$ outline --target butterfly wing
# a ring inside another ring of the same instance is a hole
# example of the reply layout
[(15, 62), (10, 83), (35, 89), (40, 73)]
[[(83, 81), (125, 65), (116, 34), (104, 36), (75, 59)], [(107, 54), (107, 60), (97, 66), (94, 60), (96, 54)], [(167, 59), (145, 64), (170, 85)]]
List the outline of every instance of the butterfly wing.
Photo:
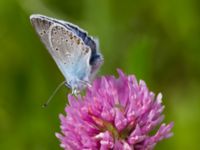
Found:
[(51, 48), (52, 47), (54, 59), (60, 68), (61, 71), (64, 75), (69, 84), (73, 87), (75, 86), (80, 87), (80, 81), (84, 81), (89, 82), (89, 78), (91, 70), (91, 67), (89, 63), (91, 55), (91, 48), (84, 44), (83, 40), (75, 34), (64, 26), (56, 23), (50, 27), (49, 38)]
[(75, 25), (69, 22), (59, 20), (45, 16), (35, 14), (37, 15), (31, 15), (30, 20), (41, 40), (44, 44), (53, 58), (66, 79), (72, 87), (80, 81), (86, 81), (88, 82), (93, 79), (96, 73), (100, 67), (103, 62), (103, 58), (99, 51), (98, 41), (89, 36), (88, 36), (87, 32)]

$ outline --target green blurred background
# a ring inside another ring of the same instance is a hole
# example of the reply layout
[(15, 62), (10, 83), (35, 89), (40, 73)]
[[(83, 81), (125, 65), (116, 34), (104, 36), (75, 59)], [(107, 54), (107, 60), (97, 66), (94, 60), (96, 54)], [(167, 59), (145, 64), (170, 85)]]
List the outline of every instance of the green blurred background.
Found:
[(29, 16), (33, 13), (38, 13), (70, 21), (80, 26), (92, 35), (97, 36), (100, 40), (100, 47), (105, 59), (105, 62), (98, 75), (112, 74), (116, 74), (116, 68), (120, 68), (128, 74), (135, 74), (137, 78), (145, 80), (149, 88), (157, 93), (161, 91), (163, 94), (163, 101), (166, 107), (165, 112), (166, 117), (165, 122), (173, 120), (176, 126), (173, 129), (174, 135), (171, 139), (163, 141), (157, 145), (156, 150), (189, 150), (187, 149), (195, 150), (200, 149), (199, 143), (200, 135), (200, 56), (200, 0), (156, 0), (148, 1), (142, 0), (138, 1), (134, 0), (70, 0), (0, 0), (0, 150), (59, 150), (59, 142), (53, 133), (60, 131), (59, 127), (60, 123), (58, 117), (58, 113), (63, 113), (67, 101), (66, 94), (70, 91), (63, 87), (55, 96), (47, 109), (42, 109), (41, 106), (48, 98), (59, 83), (64, 79), (51, 57), (40, 41), (29, 21)]

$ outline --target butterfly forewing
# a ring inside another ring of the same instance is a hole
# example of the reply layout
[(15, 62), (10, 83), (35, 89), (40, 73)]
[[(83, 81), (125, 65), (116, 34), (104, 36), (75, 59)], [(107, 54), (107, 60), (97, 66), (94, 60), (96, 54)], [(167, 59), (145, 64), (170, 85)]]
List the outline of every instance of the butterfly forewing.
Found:
[(35, 29), (41, 40), (44, 44), (50, 53), (51, 53), (50, 49), (51, 49), (49, 41), (49, 30), (51, 25), (53, 25), (53, 22), (49, 20), (45, 19), (45, 18), (38, 15), (32, 15), (30, 18), (32, 24)]

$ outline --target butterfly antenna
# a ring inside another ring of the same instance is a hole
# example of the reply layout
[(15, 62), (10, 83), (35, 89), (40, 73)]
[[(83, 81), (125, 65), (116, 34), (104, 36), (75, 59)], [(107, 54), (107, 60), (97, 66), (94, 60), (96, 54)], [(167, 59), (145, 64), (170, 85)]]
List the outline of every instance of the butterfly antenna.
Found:
[(43, 108), (47, 107), (49, 103), (55, 95), (60, 88), (67, 82), (65, 81), (64, 81), (60, 83), (57, 87), (49, 98), (42, 106)]

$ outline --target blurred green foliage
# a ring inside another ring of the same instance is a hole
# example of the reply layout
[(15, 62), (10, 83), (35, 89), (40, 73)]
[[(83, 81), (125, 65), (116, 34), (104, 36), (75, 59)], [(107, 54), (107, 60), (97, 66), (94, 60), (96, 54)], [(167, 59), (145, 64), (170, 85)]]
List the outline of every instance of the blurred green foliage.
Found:
[(186, 150), (190, 149), (195, 150), (200, 149), (198, 141), (200, 138), (199, 130), (200, 122), (200, 83), (200, 1), (196, 0), (156, 0), (148, 1), (142, 0), (138, 1), (134, 0), (73, 0), (0, 0), (0, 97), (0, 150), (54, 150), (59, 149), (59, 142), (53, 133), (60, 131), (59, 127), (60, 123), (58, 117), (58, 113), (63, 113), (67, 101), (66, 94), (70, 91), (63, 87), (54, 98), (47, 109), (42, 109), (41, 104), (47, 99), (58, 84), (64, 79), (51, 57), (35, 33), (29, 21), (29, 16), (33, 13), (38, 13), (70, 21), (89, 31), (90, 35), (96, 35), (100, 40), (100, 47), (105, 59), (105, 62), (98, 75), (112, 74), (116, 74), (116, 68), (121, 68), (124, 72), (136, 75), (138, 79), (142, 79), (146, 81), (149, 88), (157, 93), (161, 91), (164, 96), (166, 122), (173, 120), (175, 123), (173, 138), (163, 141), (157, 145), (156, 150)]

